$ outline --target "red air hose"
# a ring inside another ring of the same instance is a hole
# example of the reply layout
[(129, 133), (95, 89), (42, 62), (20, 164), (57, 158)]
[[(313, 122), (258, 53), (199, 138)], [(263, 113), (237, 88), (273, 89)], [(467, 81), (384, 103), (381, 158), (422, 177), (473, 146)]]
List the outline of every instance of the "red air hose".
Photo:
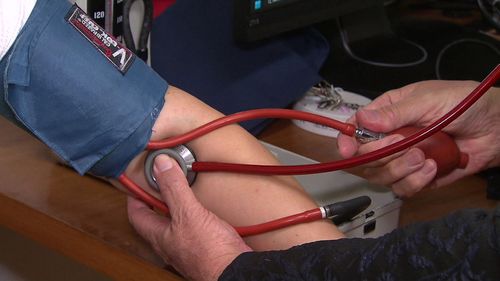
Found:
[[(494, 85), (500, 77), (500, 64), (462, 101), (449, 112), (430, 125), (415, 132), (410, 132), (409, 136), (398, 142), (375, 151), (348, 159), (324, 163), (292, 166), (254, 165), (211, 162), (195, 162), (192, 166), (193, 171), (200, 172), (218, 171), (270, 175), (291, 175), (310, 174), (334, 171), (349, 168), (370, 162), (390, 155), (410, 147), (428, 138), (445, 127), (457, 118), (471, 106)], [(318, 123), (336, 129), (349, 136), (353, 136), (356, 128), (352, 125), (309, 113), (297, 111), (280, 109), (262, 109), (238, 113), (220, 118), (183, 135), (158, 142), (150, 142), (148, 149), (157, 149), (173, 147), (190, 141), (214, 130), (227, 125), (248, 120), (262, 118), (277, 118), (296, 119)], [(236, 231), (242, 236), (252, 235), (269, 231), (291, 225), (323, 218), (319, 207), (305, 212), (258, 225), (242, 227), (235, 227)], [(164, 203), (146, 192), (123, 174), (118, 179), (130, 192), (148, 204), (168, 215), (168, 208)], [(456, 165), (464, 164), (465, 158), (461, 156)], [(455, 167), (447, 167), (447, 169), (454, 169)]]
[[(410, 147), (422, 141), (442, 129), (456, 119), (479, 99), (490, 88), (496, 83), (500, 76), (500, 65), (498, 65), (467, 97), (445, 115), (433, 123), (426, 127), (421, 129), (398, 142), (375, 151), (351, 158), (342, 160), (324, 163), (306, 165), (288, 166), (270, 166), (228, 163), (208, 162), (194, 162), (192, 169), (196, 172), (202, 172), (217, 171), (271, 175), (291, 175), (310, 174), (326, 172), (350, 168), (373, 161), (380, 159)], [(325, 124), (344, 133), (343, 128), (335, 127)], [(353, 136), (349, 131), (347, 135)], [(211, 123), (218, 123), (218, 120)]]
[(232, 124), (257, 119), (266, 119), (270, 118), (302, 120), (324, 125), (337, 130), (348, 136), (353, 136), (356, 130), (354, 125), (346, 123), (311, 113), (286, 109), (257, 109), (237, 113), (217, 119), (189, 132), (181, 135), (160, 141), (152, 141), (147, 145), (147, 149), (152, 150), (174, 147), (185, 143), (204, 135), (217, 129)]
[[(234, 227), (238, 234), (243, 237), (267, 232), (289, 226), (302, 223), (315, 221), (324, 218), (320, 208), (315, 208), (307, 211), (260, 224), (250, 226), (238, 227)], [(169, 208), (160, 200), (146, 192), (139, 186), (123, 174), (118, 177), (119, 182), (126, 187), (129, 192), (150, 206), (167, 215), (169, 214)]]

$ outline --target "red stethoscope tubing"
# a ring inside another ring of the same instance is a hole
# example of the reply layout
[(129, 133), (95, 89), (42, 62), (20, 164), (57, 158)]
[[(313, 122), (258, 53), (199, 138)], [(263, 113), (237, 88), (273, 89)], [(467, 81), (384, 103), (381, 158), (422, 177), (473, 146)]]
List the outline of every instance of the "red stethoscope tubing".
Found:
[[(234, 228), (239, 235), (243, 237), (259, 234), (282, 228), (287, 226), (314, 221), (324, 218), (320, 208), (315, 208), (304, 212), (292, 215), (256, 225), (235, 227)], [(127, 188), (127, 190), (147, 204), (153, 207), (166, 215), (169, 213), (169, 209), (164, 202), (146, 192), (139, 186), (123, 174), (118, 177), (119, 182)]]
[(307, 121), (327, 126), (335, 129), (349, 136), (353, 136), (356, 130), (354, 125), (346, 123), (315, 114), (300, 111), (285, 109), (257, 109), (237, 113), (220, 118), (206, 124), (187, 133), (167, 139), (159, 141), (151, 141), (147, 146), (147, 150), (155, 150), (174, 147), (188, 142), (217, 129), (232, 124), (257, 119), (268, 119), (272, 118), (283, 119), (293, 119)]
[[(194, 162), (192, 168), (196, 172), (208, 172), (213, 171), (273, 175), (295, 175), (320, 173), (349, 168), (370, 162), (390, 155), (403, 150), (427, 138), (442, 129), (456, 119), (471, 106), (494, 85), (500, 77), (500, 65), (497, 65), (493, 71), (463, 100), (450, 111), (433, 123), (410, 136), (398, 142), (372, 152), (357, 156), (352, 158), (324, 163), (306, 165), (286, 166), (261, 165), (209, 162)], [(147, 148), (152, 150), (172, 147), (183, 144), (214, 130), (227, 125), (248, 120), (262, 118), (275, 118), (298, 119), (318, 123), (338, 130), (345, 134), (352, 136), (356, 129), (353, 125), (344, 123), (321, 116), (308, 113), (282, 109), (261, 109), (248, 111), (226, 116), (211, 122), (188, 133), (162, 141), (150, 142)], [(319, 207), (311, 210), (272, 221), (252, 226), (235, 227), (236, 231), (242, 236), (252, 235), (266, 232), (290, 225), (321, 219), (322, 215)], [(117, 178), (130, 192), (148, 204), (158, 209), (168, 215), (168, 207), (161, 201), (146, 192), (123, 174)]]

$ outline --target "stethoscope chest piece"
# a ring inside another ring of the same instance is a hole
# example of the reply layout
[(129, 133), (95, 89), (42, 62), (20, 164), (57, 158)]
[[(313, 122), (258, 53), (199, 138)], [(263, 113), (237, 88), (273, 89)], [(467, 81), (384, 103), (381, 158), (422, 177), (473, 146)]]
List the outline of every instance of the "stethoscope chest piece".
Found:
[(196, 160), (194, 153), (187, 147), (183, 145), (181, 145), (174, 147), (151, 151), (146, 158), (145, 163), (145, 173), (146, 179), (151, 187), (158, 191), (160, 191), (153, 173), (153, 167), (155, 158), (159, 155), (164, 154), (176, 160), (177, 164), (178, 163), (187, 179), (189, 185), (191, 186), (195, 181), (197, 173), (192, 170), (192, 165)]

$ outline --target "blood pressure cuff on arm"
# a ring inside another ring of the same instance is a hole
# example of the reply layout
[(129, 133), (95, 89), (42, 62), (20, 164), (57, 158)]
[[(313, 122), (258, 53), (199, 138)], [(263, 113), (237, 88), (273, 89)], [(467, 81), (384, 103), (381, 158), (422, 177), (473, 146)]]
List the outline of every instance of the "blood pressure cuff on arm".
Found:
[(11, 48), (0, 64), (2, 86), (1, 91), (6, 103), (14, 115), (26, 129), (46, 144), (60, 157), (81, 174), (88, 172), (105, 177), (116, 177), (121, 174), (131, 159), (144, 149), (150, 137), (153, 124), (163, 105), (167, 83), (128, 50), (119, 44), (94, 23), (77, 7), (64, 0), (38, 0), (33, 12)]

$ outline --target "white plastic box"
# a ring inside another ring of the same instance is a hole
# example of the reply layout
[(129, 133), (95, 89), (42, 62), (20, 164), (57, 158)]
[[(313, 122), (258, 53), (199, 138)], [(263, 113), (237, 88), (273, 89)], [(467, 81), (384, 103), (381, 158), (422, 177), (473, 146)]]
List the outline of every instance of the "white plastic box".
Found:
[[(317, 201), (319, 205), (324, 205), (346, 200), (365, 195), (370, 197), (372, 201), (369, 207), (356, 216), (350, 221), (340, 225), (339, 228), (349, 237), (371, 238), (380, 236), (389, 232), (398, 227), (399, 219), (399, 213), (402, 201), (396, 198), (389, 188), (375, 185), (368, 182), (360, 177), (341, 171), (335, 171), (326, 173), (296, 176), (296, 178), (313, 198)], [(264, 143), (283, 165), (294, 165), (318, 163), (310, 159), (267, 143)]]

